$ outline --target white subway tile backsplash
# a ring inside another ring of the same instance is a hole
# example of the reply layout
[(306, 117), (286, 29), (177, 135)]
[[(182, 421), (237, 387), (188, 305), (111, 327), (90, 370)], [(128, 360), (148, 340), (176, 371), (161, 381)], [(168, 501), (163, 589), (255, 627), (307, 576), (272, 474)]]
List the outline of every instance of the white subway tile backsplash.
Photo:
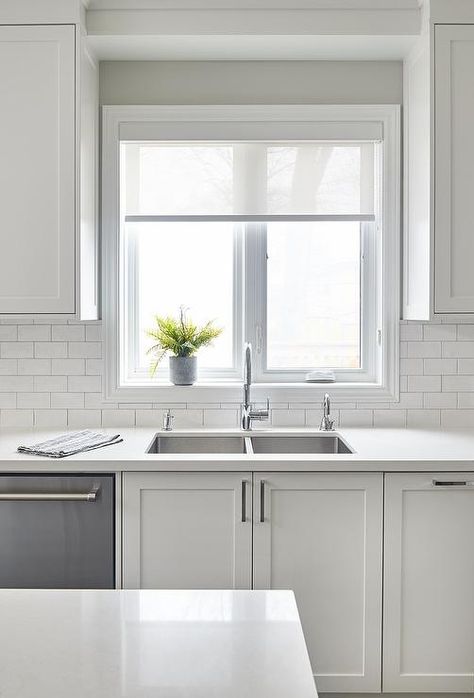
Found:
[(374, 409), (373, 416), (373, 427), (392, 428), (396, 428), (394, 427), (403, 428), (406, 424), (406, 411), (402, 409), (384, 410)]
[(65, 359), (52, 359), (52, 375), (85, 375), (85, 363), (84, 359), (74, 359), (69, 358)]
[(340, 427), (369, 427), (373, 426), (373, 410), (364, 410), (360, 409), (358, 410), (340, 410), (339, 415)]
[(0, 425), (4, 427), (28, 427), (33, 426), (34, 422), (33, 417), (33, 410), (23, 409), (24, 410), (14, 409), (0, 409)]
[[(114, 409), (118, 409), (118, 404), (114, 403), (108, 403), (104, 402), (103, 396), (101, 392), (87, 392), (84, 394), (85, 400), (85, 408), (90, 409), (105, 409), (109, 408)], [(127, 406), (128, 410), (132, 408)]]
[(26, 392), (24, 393), (19, 393), (17, 397), (17, 408), (44, 408), (46, 409), (50, 407), (50, 393), (46, 392)]
[(284, 427), (305, 426), (305, 411), (301, 409), (271, 409), (271, 425), (277, 427)]
[(101, 392), (101, 376), (80, 376), (72, 375), (68, 377), (68, 392)]
[(83, 358), (96, 359), (101, 358), (102, 347), (100, 342), (69, 342), (69, 357), (74, 358)]
[(14, 375), (18, 373), (18, 361), (15, 359), (0, 359), (0, 375)]
[(50, 375), (52, 370), (52, 365), (50, 359), (18, 359), (18, 375), (32, 375), (36, 376), (41, 375)]
[(414, 409), (423, 407), (423, 393), (415, 393), (401, 392), (399, 396), (399, 401), (391, 404), (391, 409)]
[(33, 342), (0, 342), (0, 356), (3, 358), (28, 358), (33, 357)]
[(474, 358), (470, 359), (471, 358), (459, 358), (458, 361), (458, 374), (470, 374), (474, 375)]
[(474, 408), (474, 392), (471, 393), (467, 392), (466, 393), (460, 392), (457, 396), (457, 406), (460, 408)]
[(440, 426), (440, 410), (432, 409), (423, 409), (419, 410), (407, 410), (407, 428), (435, 428)]
[(86, 342), (100, 342), (102, 338), (102, 326), (99, 324), (93, 324), (89, 325), (86, 325)]
[(434, 358), (441, 357), (441, 342), (436, 342), (433, 341), (429, 342), (407, 342), (407, 354), (408, 358)]
[[(198, 428), (203, 426), (203, 411), (194, 409), (175, 410), (173, 413), (175, 418), (173, 424), (175, 428)], [(159, 424), (161, 425), (161, 420)]]
[[(194, 428), (202, 426), (228, 428), (238, 425), (239, 403), (208, 403), (202, 404), (120, 403), (104, 402), (102, 392), (103, 359), (102, 354), (102, 323), (85, 323), (44, 318), (30, 319), (18, 318), (0, 319), (0, 424), (26, 426), (34, 423), (43, 426), (126, 426), (134, 424), (160, 429), (163, 411), (170, 407), (175, 415), (174, 426), (178, 428)], [(427, 323), (401, 322), (400, 329), (400, 394), (398, 402), (374, 403), (366, 401), (339, 403), (332, 401), (333, 418), (342, 426), (388, 426), (428, 427), (473, 425), (474, 399), (474, 323), (451, 322)], [(320, 400), (301, 403), (272, 403), (272, 424), (276, 426), (318, 426), (321, 418)]]
[(102, 422), (102, 414), (101, 410), (75, 409), (70, 409), (68, 412), (68, 426), (76, 428), (100, 427)]
[(51, 408), (58, 409), (80, 409), (85, 407), (85, 402), (84, 393), (80, 392), (53, 392), (51, 395)]
[(62, 376), (39, 375), (34, 377), (34, 390), (41, 392), (67, 392), (67, 376)]
[(474, 375), (459, 375), (455, 376), (443, 376), (442, 379), (443, 391), (457, 391), (459, 392), (474, 391)]
[(0, 392), (33, 392), (33, 376), (0, 376)]
[(463, 358), (474, 358), (474, 342), (466, 341), (462, 342), (442, 342), (442, 357)]
[(424, 359), (424, 368), (423, 372), (427, 375), (438, 375), (457, 374), (457, 359)]
[(203, 413), (203, 423), (205, 427), (214, 428), (233, 428), (238, 426), (239, 420), (239, 415), (238, 410), (232, 409), (222, 409), (205, 409)]
[(456, 340), (457, 329), (456, 325), (425, 324), (423, 327), (423, 337), (425, 341), (442, 340)]
[(467, 427), (474, 427), (474, 409), (471, 410), (467, 409), (459, 409), (455, 410), (441, 410), (441, 426), (448, 428)]
[(86, 359), (86, 371), (85, 371), (87, 375), (101, 375), (103, 371), (103, 359)]
[(400, 339), (403, 341), (421, 341), (423, 338), (423, 329), (422, 325), (418, 324), (401, 324), (400, 329)]
[(460, 341), (465, 341), (474, 340), (474, 324), (465, 325), (467, 324), (459, 324), (457, 327), (457, 339)]
[(0, 325), (0, 342), (7, 341), (13, 341), (13, 342), (17, 341), (18, 335), (18, 329), (16, 325)]
[(68, 418), (67, 410), (49, 409), (36, 409), (34, 412), (34, 420), (35, 426), (44, 427), (52, 427), (67, 426)]
[(158, 431), (161, 427), (163, 419), (163, 416), (166, 410), (162, 409), (150, 409), (143, 410), (139, 409), (141, 410), (136, 410), (136, 426), (143, 427), (149, 427), (156, 428)]
[(17, 402), (17, 393), (13, 392), (13, 393), (0, 393), (0, 409), (9, 408), (7, 409), (16, 408)]
[(102, 426), (109, 427), (131, 427), (135, 426), (136, 413), (135, 410), (130, 409), (128, 410), (112, 409), (110, 410), (104, 410), (102, 414)]
[(47, 342), (51, 340), (51, 327), (48, 325), (19, 325), (18, 328), (18, 341), (45, 341)]
[(52, 325), (52, 341), (64, 341), (69, 342), (71, 341), (80, 342), (84, 341), (85, 337), (85, 327), (82, 325)]
[(36, 358), (63, 358), (67, 357), (67, 350), (68, 346), (66, 342), (35, 342), (34, 349), (34, 354)]
[(457, 393), (442, 392), (440, 393), (424, 393), (424, 407), (429, 409), (436, 408), (434, 409), (447, 408), (457, 408)]
[(408, 376), (408, 392), (441, 392), (441, 376)]
[(405, 359), (400, 359), (400, 375), (423, 375), (423, 358), (407, 358)]

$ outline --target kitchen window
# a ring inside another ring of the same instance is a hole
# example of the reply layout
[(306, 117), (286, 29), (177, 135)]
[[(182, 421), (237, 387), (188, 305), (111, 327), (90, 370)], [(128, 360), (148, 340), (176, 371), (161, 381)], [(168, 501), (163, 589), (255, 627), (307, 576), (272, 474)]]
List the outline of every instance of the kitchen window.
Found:
[[(397, 280), (398, 267), (397, 148), (398, 111), (393, 108), (332, 108), (333, 114), (320, 107), (260, 107), (259, 120), (252, 120), (253, 108), (225, 107), (107, 107), (104, 126), (104, 256), (106, 343), (109, 396), (170, 400), (202, 401), (219, 390), (222, 401), (235, 400), (235, 387), (242, 379), (242, 347), (248, 340), (254, 347), (254, 381), (273, 395), (306, 400), (318, 387), (305, 381), (314, 370), (331, 370), (337, 379), (331, 390), (353, 394), (394, 392), (393, 365), (386, 364), (397, 351), (395, 346), (398, 291), (387, 284)], [(146, 330), (153, 326), (154, 315), (177, 315), (183, 306), (199, 324), (211, 319), (224, 331), (211, 347), (199, 351), (199, 382), (192, 389), (169, 385), (166, 359), (152, 378)], [(281, 111), (295, 119), (277, 119)], [(181, 115), (173, 122), (170, 110)], [(110, 186), (114, 171), (116, 186)]]

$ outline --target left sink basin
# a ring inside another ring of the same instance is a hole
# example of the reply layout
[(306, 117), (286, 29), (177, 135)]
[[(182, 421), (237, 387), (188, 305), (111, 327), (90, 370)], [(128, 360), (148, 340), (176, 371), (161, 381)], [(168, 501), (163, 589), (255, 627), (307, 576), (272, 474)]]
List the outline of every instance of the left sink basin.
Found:
[(152, 454), (174, 454), (172, 453), (187, 454), (205, 453), (209, 454), (216, 453), (239, 454), (246, 453), (244, 437), (236, 436), (215, 436), (203, 435), (189, 436), (156, 434), (146, 452)]

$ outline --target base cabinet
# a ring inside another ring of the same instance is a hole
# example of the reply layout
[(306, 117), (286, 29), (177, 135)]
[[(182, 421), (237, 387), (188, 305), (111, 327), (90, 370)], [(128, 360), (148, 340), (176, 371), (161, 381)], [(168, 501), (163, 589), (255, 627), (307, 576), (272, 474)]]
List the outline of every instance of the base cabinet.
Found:
[(383, 691), (388, 692), (474, 692), (474, 473), (386, 474), (385, 493), (384, 596), (384, 652)]
[(252, 535), (251, 510), (251, 475), (247, 473), (126, 473), (124, 477), (123, 584), (124, 588), (187, 589), (249, 589), (251, 585), (251, 557)]
[(273, 473), (254, 475), (254, 587), (260, 589), (294, 589), (318, 691), (323, 692), (379, 692), (381, 688), (381, 609), (382, 587), (382, 523), (383, 475), (376, 473)]

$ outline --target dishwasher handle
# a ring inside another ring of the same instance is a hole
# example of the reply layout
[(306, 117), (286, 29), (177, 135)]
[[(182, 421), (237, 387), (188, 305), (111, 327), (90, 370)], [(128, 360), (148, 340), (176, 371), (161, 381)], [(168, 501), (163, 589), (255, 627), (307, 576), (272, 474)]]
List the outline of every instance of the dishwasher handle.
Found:
[(0, 492), (0, 501), (75, 501), (94, 502), (97, 500), (100, 489), (100, 485), (93, 485), (89, 492), (81, 493), (59, 492)]

